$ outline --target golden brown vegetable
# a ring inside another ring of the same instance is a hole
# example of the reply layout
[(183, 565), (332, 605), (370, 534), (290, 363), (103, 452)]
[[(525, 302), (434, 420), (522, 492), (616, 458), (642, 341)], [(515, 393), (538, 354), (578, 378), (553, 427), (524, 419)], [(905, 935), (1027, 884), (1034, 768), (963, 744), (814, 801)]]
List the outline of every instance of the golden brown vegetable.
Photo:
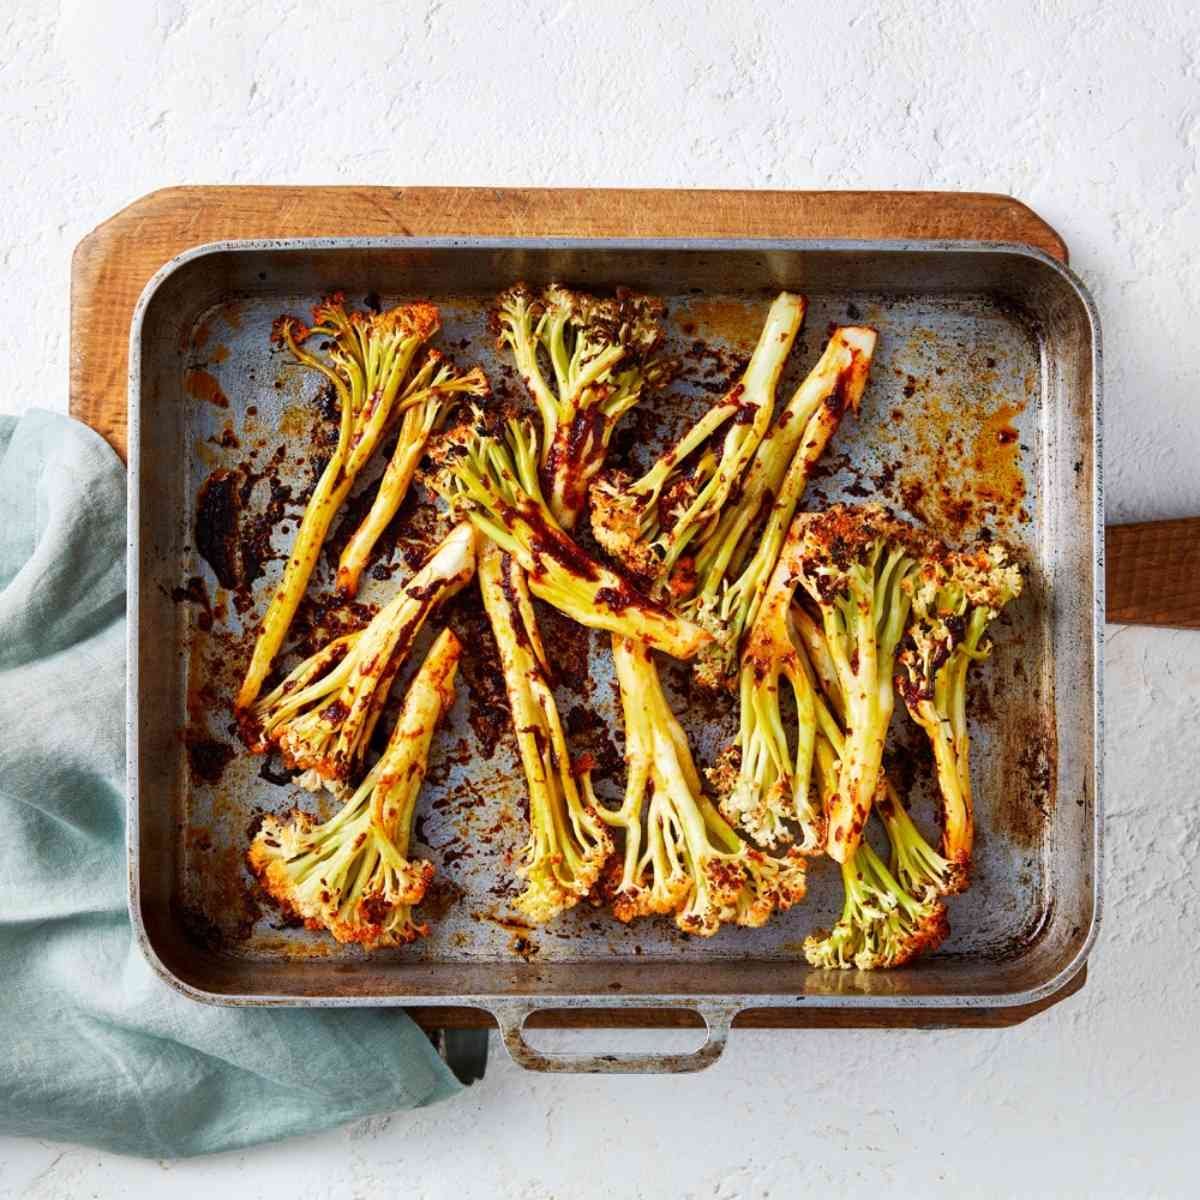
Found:
[[(299, 606), (331, 524), (359, 474), (391, 424), (406, 408), (423, 400), (423, 391), (406, 387), (417, 352), (439, 328), (439, 311), (431, 304), (407, 304), (379, 313), (347, 312), (341, 293), (330, 296), (313, 310), (314, 325), (306, 327), (290, 316), (277, 321), (273, 334), (301, 364), (320, 373), (333, 385), (340, 407), (339, 439), (307, 505), (280, 583), (272, 594), (236, 704), (238, 710), (247, 710), (257, 698)], [(324, 348), (317, 351), (306, 348), (311, 339), (319, 340)]]
[(682, 610), (714, 634), (714, 640), (695, 664), (696, 679), (703, 685), (716, 688), (731, 682), (743, 635), (754, 624), (797, 506), (816, 465), (847, 412), (857, 412), (867, 380), (876, 340), (875, 330), (862, 327), (836, 328), (822, 355), (758, 447), (733, 500), (726, 506), (713, 530), (702, 535), (695, 545), (696, 590)]
[(345, 597), (356, 596), (362, 573), (378, 540), (403, 503), (429, 438), (445, 413), (448, 402), (457, 396), (483, 397), (489, 393), (488, 381), (480, 367), (461, 374), (434, 349), (429, 352), (424, 363), (407, 390), (408, 397), (417, 397), (400, 420), (396, 445), (387, 465), (370, 509), (344, 548), (337, 569), (336, 588)]
[[(786, 542), (742, 654), (739, 677), (739, 730), (736, 742), (709, 773), (710, 780), (721, 794), (721, 811), (759, 844), (769, 846), (792, 841), (791, 822), (799, 828), (798, 850), (805, 853), (817, 853), (824, 849), (826, 823), (823, 805), (814, 802), (811, 791), (815, 742), (818, 733), (814, 683), (805, 653), (791, 624), (792, 599), (798, 583), (794, 553), (799, 541), (793, 534)], [(795, 736), (789, 737), (780, 693), (786, 681), (795, 702)]]
[(589, 486), (602, 466), (615, 425), (623, 414), (638, 402), (644, 391), (662, 387), (674, 372), (676, 363), (654, 357), (662, 342), (662, 302), (621, 288), (612, 298), (600, 298), (553, 283), (537, 294), (520, 282), (499, 295), (491, 320), (501, 345), (511, 349), (517, 367), (537, 407), (542, 422), (541, 465), (544, 490), (551, 513), (564, 529), (573, 529), (586, 504)]
[[(689, 547), (713, 529), (729, 497), (741, 479), (771, 421), (779, 378), (804, 316), (805, 298), (784, 292), (773, 301), (747, 369), (722, 400), (707, 413), (637, 481), (617, 472), (598, 480), (592, 491), (592, 528), (599, 544), (655, 592), (668, 589), (672, 573)], [(726, 426), (720, 452), (704, 455), (688, 476), (683, 472), (688, 459), (722, 426)], [(670, 505), (662, 503), (669, 492)]]
[(907, 584), (912, 594), (912, 617), (900, 654), (896, 682), (911, 716), (930, 738), (943, 806), (943, 854), (955, 864), (965, 884), (970, 865), (974, 838), (974, 819), (969, 758), (970, 739), (966, 715), (966, 679), (971, 662), (985, 658), (992, 648), (984, 639), (985, 629), (1009, 600), (1021, 594), (1022, 576), (1002, 543), (987, 542), (969, 550), (925, 559)]
[(488, 423), (480, 411), (473, 418), (435, 439), (428, 455), (434, 467), (427, 482), (459, 514), (514, 558), (527, 575), (531, 592), (581, 624), (631, 638), (684, 660), (694, 655), (710, 637), (702, 629), (640, 593), (628, 581), (597, 561), (557, 524), (543, 500), (538, 479), (536, 434), (529, 419), (516, 417)]
[(544, 924), (591, 892), (612, 850), (612, 841), (597, 812), (588, 768), (573, 765), (549, 681), (549, 672), (524, 574), (512, 558), (486, 540), (479, 554), (479, 580), (483, 599), (499, 648), (507, 694), (520, 756), (529, 788), (530, 837), (519, 868), (527, 886), (514, 905), (532, 921)]
[(266, 816), (246, 855), (251, 869), (274, 900), (302, 918), (310, 929), (326, 929), (340, 942), (357, 943), (368, 949), (404, 945), (428, 933), (428, 926), (418, 922), (411, 911), (423, 898), (433, 874), (433, 864), (408, 857), (417, 801), (425, 775), (430, 744), (437, 725), (454, 703), (454, 679), (462, 647), (448, 629), (438, 637), (410, 686), (400, 716), (382, 757), (333, 819), (319, 825), (307, 814), (296, 809), (287, 820)]
[(683, 731), (664, 694), (650, 650), (625, 639), (615, 638), (612, 644), (624, 711), (628, 778), (624, 803), (618, 811), (600, 810), (606, 821), (625, 832), (624, 859), (608, 885), (615, 915), (624, 922), (650, 913), (674, 913), (680, 929), (701, 936), (711, 936), (725, 923), (762, 926), (774, 911), (787, 909), (805, 896), (806, 860), (792, 850), (782, 857), (768, 857), (744, 843), (705, 795)]
[(894, 705), (893, 678), (896, 652), (908, 617), (911, 595), (907, 582), (920, 555), (934, 548), (932, 539), (893, 517), (881, 505), (835, 506), (823, 512), (798, 514), (793, 523), (796, 544), (791, 552), (794, 573), (821, 613), (826, 644), (835, 668), (846, 711), (846, 745), (841, 757), (838, 789), (828, 816), (827, 851), (837, 862), (845, 863), (861, 839), (879, 781), (884, 744)]
[(468, 523), (456, 526), (410, 580), (361, 632), (337, 639), (300, 666), (255, 707), (243, 725), (255, 750), (278, 744), (288, 764), (309, 773), (304, 782), (313, 786), (345, 784), (359, 768), (394, 681), (427, 617), (437, 604), (456, 593), (475, 573), (475, 533)]

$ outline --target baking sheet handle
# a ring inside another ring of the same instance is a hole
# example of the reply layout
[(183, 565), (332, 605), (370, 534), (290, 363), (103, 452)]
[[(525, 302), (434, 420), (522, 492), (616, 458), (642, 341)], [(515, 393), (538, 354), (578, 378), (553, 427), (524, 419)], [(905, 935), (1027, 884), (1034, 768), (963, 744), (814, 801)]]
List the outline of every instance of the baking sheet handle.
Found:
[[(562, 1073), (614, 1073), (639, 1074), (684, 1073), (702, 1070), (716, 1062), (725, 1048), (732, 1022), (741, 1005), (716, 1001), (692, 1001), (678, 1006), (700, 1014), (708, 1035), (697, 1050), (681, 1053), (616, 1052), (612, 1053), (549, 1052), (536, 1049), (525, 1040), (524, 1028), (527, 1018), (536, 1011), (577, 1006), (513, 1001), (490, 1005), (504, 1044), (515, 1063), (527, 1070)], [(580, 1009), (617, 1008), (629, 1009), (639, 1007), (626, 1000), (606, 1004), (602, 999), (589, 997), (586, 1002), (578, 1005)], [(663, 1005), (643, 1005), (657, 1008)]]

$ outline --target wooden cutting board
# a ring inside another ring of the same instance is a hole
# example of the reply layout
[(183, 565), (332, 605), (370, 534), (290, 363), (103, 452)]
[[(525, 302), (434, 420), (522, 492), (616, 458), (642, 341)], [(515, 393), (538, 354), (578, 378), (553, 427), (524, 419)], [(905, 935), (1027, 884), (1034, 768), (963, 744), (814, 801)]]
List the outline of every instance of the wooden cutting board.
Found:
[(1107, 620), (1112, 623), (1200, 629), (1200, 517), (1109, 526), (1106, 531), (1106, 600)]
[[(70, 412), (102, 434), (125, 457), (127, 350), (132, 313), (143, 287), (159, 268), (183, 250), (208, 242), (245, 238), (336, 236), (427, 236), (715, 237), (979, 240), (1030, 244), (1065, 262), (1068, 249), (1055, 231), (1027, 207), (1010, 197), (976, 193), (898, 192), (828, 192), (336, 187), (253, 187), (173, 187), (140, 198), (81, 240), (71, 262)], [(754, 1009), (737, 1018), (735, 1027), (993, 1027), (1017, 1024), (1079, 990), (1086, 978), (1084, 968), (1057, 993), (1035, 1004), (1003, 1009), (911, 1010), (832, 1010)], [(678, 1026), (692, 1023), (687, 1013), (597, 1010), (538, 1014), (530, 1026)], [(410, 1009), (424, 1028), (488, 1026), (492, 1019), (479, 1009)]]

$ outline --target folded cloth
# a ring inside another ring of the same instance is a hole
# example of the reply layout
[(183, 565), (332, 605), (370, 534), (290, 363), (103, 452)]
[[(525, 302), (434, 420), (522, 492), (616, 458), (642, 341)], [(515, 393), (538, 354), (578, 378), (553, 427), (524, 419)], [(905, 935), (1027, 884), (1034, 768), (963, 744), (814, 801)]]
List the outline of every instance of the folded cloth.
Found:
[(431, 1104), (456, 1093), (460, 1087), (411, 1019), (396, 1010), (249, 1010), (198, 1005), (172, 990), (153, 973), (135, 944), (126, 907), (124, 846), (125, 480), (123, 467), (106, 443), (85, 427), (59, 415), (34, 411), (20, 418), (0, 419), (0, 925), (0, 1133), (36, 1136), (151, 1157), (175, 1157), (220, 1151), (334, 1126), (356, 1117)]

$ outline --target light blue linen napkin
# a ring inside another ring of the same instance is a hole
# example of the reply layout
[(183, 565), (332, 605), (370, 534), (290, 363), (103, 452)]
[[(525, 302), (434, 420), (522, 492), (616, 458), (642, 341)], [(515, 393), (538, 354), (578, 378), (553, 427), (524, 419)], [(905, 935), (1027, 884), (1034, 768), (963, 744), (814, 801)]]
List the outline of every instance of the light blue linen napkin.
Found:
[(155, 976), (135, 946), (126, 907), (124, 845), (125, 473), (111, 449), (89, 429), (65, 417), (34, 411), (19, 419), (0, 417), (0, 1133), (39, 1136), (143, 1156), (176, 1157), (225, 1150), (334, 1126), (357, 1117), (434, 1103), (456, 1093), (460, 1087), (411, 1019), (395, 1010), (241, 1010), (200, 1005), (174, 992)]

